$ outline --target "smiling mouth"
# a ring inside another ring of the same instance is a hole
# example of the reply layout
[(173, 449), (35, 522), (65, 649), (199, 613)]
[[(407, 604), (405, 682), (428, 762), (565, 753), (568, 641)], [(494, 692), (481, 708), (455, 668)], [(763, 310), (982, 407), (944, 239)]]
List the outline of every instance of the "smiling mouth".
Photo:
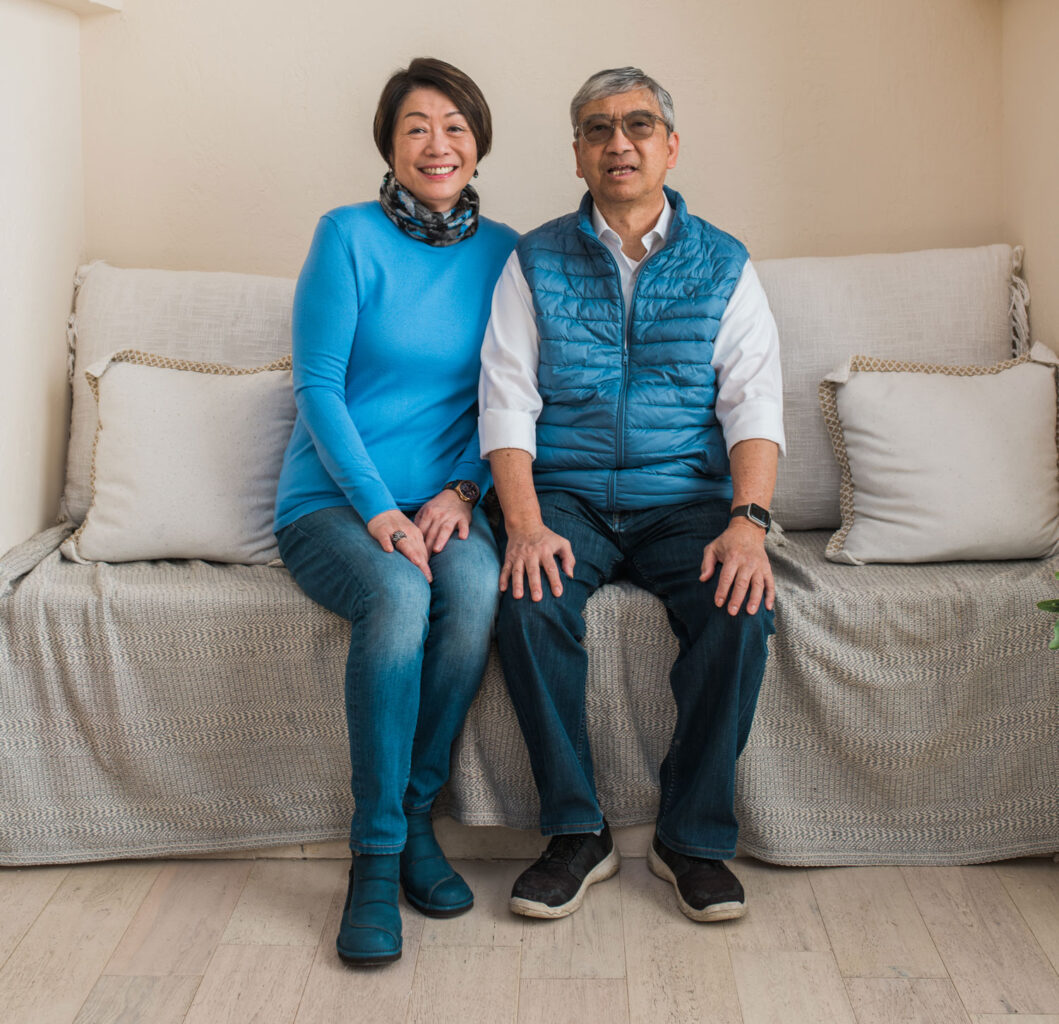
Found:
[(638, 169), (630, 165), (618, 165), (607, 169), (606, 174), (613, 178), (621, 178), (633, 173)]
[(446, 165), (442, 166), (437, 166), (423, 167), (419, 169), (422, 173), (432, 177), (444, 177), (454, 173), (456, 169), (455, 165)]

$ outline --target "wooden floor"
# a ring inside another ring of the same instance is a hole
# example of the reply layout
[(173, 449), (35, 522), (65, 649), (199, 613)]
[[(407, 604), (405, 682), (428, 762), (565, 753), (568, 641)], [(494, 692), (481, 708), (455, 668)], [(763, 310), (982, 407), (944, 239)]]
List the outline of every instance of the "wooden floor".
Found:
[(460, 861), (478, 897), (472, 913), (447, 921), (427, 920), (404, 906), (404, 957), (397, 965), (370, 970), (345, 969), (334, 954), (334, 940), (345, 887), (346, 864), (338, 860), (179, 860), (0, 870), (0, 1019), (6, 1024), (178, 1024), (370, 1022), (517, 1022), (521, 1024), (656, 1022), (923, 1024), (1059, 1024), (1059, 865), (1043, 858), (964, 868), (781, 869), (742, 859), (734, 864), (748, 891), (749, 914), (742, 921), (698, 926), (676, 912), (672, 889), (649, 873), (643, 858), (626, 858), (617, 877), (594, 887), (577, 915), (554, 923), (517, 918), (505, 908), (511, 881), (526, 861)]

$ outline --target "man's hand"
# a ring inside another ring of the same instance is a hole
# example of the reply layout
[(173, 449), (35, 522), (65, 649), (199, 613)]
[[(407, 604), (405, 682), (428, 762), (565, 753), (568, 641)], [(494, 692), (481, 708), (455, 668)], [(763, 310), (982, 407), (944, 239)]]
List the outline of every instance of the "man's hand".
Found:
[(716, 587), (715, 602), (719, 608), (728, 602), (727, 612), (731, 615), (737, 615), (746, 597), (746, 613), (756, 614), (764, 594), (764, 606), (771, 611), (774, 603), (775, 588), (771, 566), (764, 547), (765, 530), (745, 519), (734, 519), (728, 528), (705, 548), (699, 580), (703, 582), (710, 580), (719, 564), (721, 568)]
[(547, 577), (552, 594), (557, 597), (563, 592), (557, 557), (565, 574), (572, 579), (575, 560), (569, 541), (546, 527), (543, 522), (532, 478), (532, 456), (526, 450), (506, 448), (492, 451), (488, 455), (497, 492), (503, 512), (507, 543), (499, 580), (499, 590), (504, 593), (510, 584), (512, 597), (522, 599), (527, 581), (532, 601), (540, 601), (543, 596), (541, 572)]
[[(379, 514), (371, 518), (366, 525), (367, 530), (385, 552), (398, 552), (414, 564), (424, 575), (428, 582), (432, 582), (432, 574), (428, 563), (429, 555), (420, 529), (398, 509), (392, 509)], [(396, 531), (403, 531), (405, 535), (395, 546), (391, 538)]]
[(504, 561), (499, 578), (500, 592), (506, 591), (510, 580), (512, 598), (521, 599), (524, 594), (524, 578), (528, 586), (532, 601), (540, 601), (543, 595), (541, 574), (542, 570), (547, 578), (553, 595), (557, 597), (563, 593), (560, 572), (555, 560), (558, 556), (563, 571), (569, 578), (573, 577), (575, 559), (569, 541), (542, 525), (530, 531), (517, 532), (509, 529)]
[(423, 534), (426, 550), (431, 554), (441, 552), (455, 530), (460, 540), (468, 537), (472, 516), (473, 506), (468, 502), (462, 501), (453, 489), (445, 489), (421, 507), (416, 514), (414, 521)]

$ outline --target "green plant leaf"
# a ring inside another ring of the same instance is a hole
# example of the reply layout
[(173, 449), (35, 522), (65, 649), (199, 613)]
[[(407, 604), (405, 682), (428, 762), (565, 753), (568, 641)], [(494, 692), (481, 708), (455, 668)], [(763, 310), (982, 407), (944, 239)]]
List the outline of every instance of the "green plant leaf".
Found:
[(1059, 650), (1059, 621), (1057, 621), (1054, 628), (1054, 632), (1055, 634), (1053, 640), (1049, 643), (1049, 648), (1053, 650)]

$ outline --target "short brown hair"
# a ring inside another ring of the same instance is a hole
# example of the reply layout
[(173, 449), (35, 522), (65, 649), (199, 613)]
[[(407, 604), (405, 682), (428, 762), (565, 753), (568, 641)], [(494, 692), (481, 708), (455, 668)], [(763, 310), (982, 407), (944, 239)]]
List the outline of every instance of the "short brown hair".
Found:
[(389, 166), (392, 162), (395, 122), (401, 105), (408, 94), (416, 88), (428, 87), (436, 89), (452, 100), (456, 108), (465, 118), (475, 140), (479, 161), (490, 151), (492, 136), (491, 113), (482, 92), (471, 78), (452, 65), (434, 58), (414, 58), (407, 68), (396, 71), (383, 87), (375, 114), (373, 130), (377, 148)]

